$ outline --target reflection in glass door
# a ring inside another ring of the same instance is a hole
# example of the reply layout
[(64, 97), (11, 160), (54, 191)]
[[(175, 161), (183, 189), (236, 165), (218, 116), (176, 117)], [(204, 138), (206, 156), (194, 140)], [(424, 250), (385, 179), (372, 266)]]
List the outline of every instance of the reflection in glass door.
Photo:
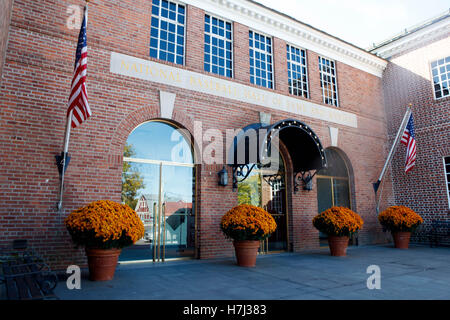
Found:
[[(148, 260), (157, 262), (172, 258), (195, 257), (195, 168), (193, 162), (191, 149), (185, 138), (170, 125), (158, 122), (148, 122), (135, 130), (128, 139), (126, 150), (132, 151), (124, 154), (124, 163), (122, 193), (122, 201), (131, 206), (138, 214), (144, 224), (145, 230), (145, 236), (132, 246), (123, 249), (119, 261), (131, 261)], [(157, 154), (151, 151), (157, 149)], [(173, 150), (177, 150), (175, 156)]]
[[(164, 253), (163, 258), (190, 257), (194, 257), (195, 239), (195, 216), (193, 210), (193, 188), (195, 176), (193, 166), (170, 165), (162, 167), (162, 188), (163, 214), (162, 219), (164, 222), (160, 229), (163, 228), (163, 235), (161, 241), (163, 244)], [(182, 176), (184, 181), (189, 181), (189, 183), (179, 183)]]

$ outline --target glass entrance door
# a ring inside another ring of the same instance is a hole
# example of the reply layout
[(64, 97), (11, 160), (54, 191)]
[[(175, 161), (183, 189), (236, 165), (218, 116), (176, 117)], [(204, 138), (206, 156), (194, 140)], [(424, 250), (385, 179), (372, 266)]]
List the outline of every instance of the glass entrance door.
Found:
[(272, 215), (277, 225), (276, 231), (267, 239), (265, 244), (263, 244), (262, 249), (263, 252), (272, 251), (283, 251), (287, 250), (287, 226), (286, 219), (287, 219), (286, 212), (286, 196), (284, 171), (280, 171), (277, 175), (267, 178), (263, 176), (262, 183), (262, 207)]
[(167, 259), (191, 257), (195, 257), (195, 168), (190, 147), (183, 135), (177, 132), (175, 128), (165, 123), (155, 122), (149, 122), (137, 128), (130, 136), (125, 150), (122, 183), (122, 201), (134, 209), (144, 223), (145, 231), (144, 237), (131, 246), (123, 249), (119, 261), (140, 261), (145, 260), (157, 262), (161, 262)]
[[(162, 248), (162, 255), (158, 258), (163, 259), (168, 258), (189, 257), (193, 257), (195, 253), (195, 217), (193, 209), (194, 201), (194, 195), (193, 188), (195, 176), (193, 166), (168, 165), (162, 167), (161, 177), (162, 199), (162, 214), (161, 221), (164, 221), (156, 229), (161, 232), (160, 246), (154, 242), (154, 246)], [(187, 181), (190, 183), (180, 183), (180, 181)]]

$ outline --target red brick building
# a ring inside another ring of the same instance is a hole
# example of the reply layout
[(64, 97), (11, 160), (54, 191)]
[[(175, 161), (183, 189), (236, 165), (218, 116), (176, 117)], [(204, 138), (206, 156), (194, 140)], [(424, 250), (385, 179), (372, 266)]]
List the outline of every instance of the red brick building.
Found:
[[(321, 209), (334, 205), (348, 205), (363, 217), (365, 224), (358, 237), (358, 244), (373, 244), (387, 241), (377, 221), (372, 183), (376, 181), (386, 157), (391, 137), (400, 113), (385, 108), (384, 97), (392, 104), (388, 93), (383, 94), (383, 84), (390, 79), (395, 66), (390, 64), (386, 81), (381, 77), (388, 61), (328, 34), (251, 1), (242, 0), (228, 1), (103, 0), (90, 2), (87, 37), (88, 45), (88, 76), (87, 85), (92, 116), (80, 126), (72, 130), (69, 150), (71, 161), (66, 173), (62, 212), (56, 210), (59, 194), (60, 179), (55, 161), (63, 146), (67, 105), (73, 70), (74, 55), (84, 1), (9, 1), (2, 13), (7, 19), (0, 32), (1, 47), (0, 120), (1, 171), (0, 176), (0, 242), (5, 245), (14, 239), (25, 239), (56, 268), (85, 263), (84, 253), (74, 248), (62, 221), (71, 211), (92, 201), (103, 199), (123, 201), (123, 180), (135, 172), (143, 182), (134, 199), (146, 194), (159, 194), (154, 202), (157, 210), (162, 210), (165, 201), (193, 204), (168, 221), (168, 257), (186, 257), (208, 258), (232, 255), (232, 245), (220, 232), (219, 223), (223, 214), (239, 202), (248, 201), (263, 206), (274, 214), (280, 229), (268, 242), (268, 251), (299, 251), (319, 248), (319, 232), (313, 228), (311, 220)], [(280, 168), (273, 174), (255, 168), (245, 180), (236, 174), (241, 169), (226, 156), (232, 146), (225, 133), (244, 128), (269, 128), (280, 133)], [(389, 180), (385, 185), (382, 208), (394, 201)], [(433, 115), (448, 112), (448, 99), (435, 105)], [(218, 173), (225, 166), (229, 181), (226, 186), (219, 185)], [(298, 173), (312, 174), (317, 172), (308, 188)], [(153, 242), (140, 244), (151, 260)], [(436, 174), (442, 178), (442, 154), (436, 162)], [(168, 158), (168, 151), (178, 147), (178, 159)], [(424, 86), (427, 99), (431, 99), (430, 83)], [(133, 151), (124, 157), (124, 147), (132, 144)], [(433, 131), (425, 128), (420, 133), (434, 138)], [(432, 124), (434, 118), (425, 117), (417, 121)], [(401, 170), (401, 161), (395, 160), (393, 170)], [(130, 172), (123, 172), (123, 162), (130, 163)], [(176, 132), (176, 128), (186, 129), (183, 135)], [(411, 100), (395, 103), (403, 107)], [(129, 260), (138, 259), (131, 254)]]
[(383, 76), (384, 98), (386, 113), (388, 120), (388, 132), (390, 144), (392, 144), (406, 108), (410, 103), (414, 120), (417, 145), (417, 156), (415, 169), (405, 174), (405, 161), (406, 147), (402, 146), (396, 149), (392, 163), (391, 169), (394, 191), (395, 203), (399, 205), (407, 205), (420, 214), (426, 222), (423, 227), (428, 228), (433, 220), (448, 220), (450, 201), (450, 94), (450, 15), (448, 10), (443, 14), (411, 28), (400, 34), (375, 46), (371, 51), (388, 60), (389, 62)]

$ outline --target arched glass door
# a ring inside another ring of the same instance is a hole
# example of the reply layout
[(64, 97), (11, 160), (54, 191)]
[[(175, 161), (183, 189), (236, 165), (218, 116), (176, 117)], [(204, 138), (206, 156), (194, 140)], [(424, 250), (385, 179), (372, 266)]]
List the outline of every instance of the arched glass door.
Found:
[(238, 204), (249, 204), (263, 208), (271, 214), (277, 223), (277, 230), (267, 239), (261, 245), (260, 252), (263, 253), (279, 251), (284, 251), (288, 249), (288, 244), (286, 204), (286, 182), (284, 161), (280, 153), (279, 159), (279, 163), (270, 168), (278, 168), (274, 171), (271, 169), (258, 166), (255, 167), (250, 174), (244, 181), (238, 182)]
[[(350, 187), (348, 169), (344, 159), (339, 154), (336, 150), (330, 149), (325, 150), (328, 166), (328, 167), (321, 170), (317, 173), (317, 189), (318, 211), (320, 213), (334, 206), (339, 206), (346, 207), (351, 209), (350, 192)], [(327, 235), (320, 233), (320, 237), (321, 243), (326, 244)]]
[(130, 135), (125, 146), (122, 181), (122, 202), (127, 204), (137, 212), (145, 226), (145, 236), (132, 246), (122, 250), (119, 261), (131, 261), (144, 260), (163, 261), (170, 258), (195, 257), (195, 171), (193, 155), (188, 133), (183, 130), (179, 130), (170, 124), (159, 121), (152, 121), (143, 124), (136, 128)]

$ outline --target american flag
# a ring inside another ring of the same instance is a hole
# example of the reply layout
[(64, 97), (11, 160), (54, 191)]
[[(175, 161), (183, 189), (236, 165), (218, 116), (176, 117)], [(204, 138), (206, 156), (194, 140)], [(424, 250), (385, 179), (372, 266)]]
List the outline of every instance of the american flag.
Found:
[(87, 45), (86, 38), (87, 10), (85, 9), (82, 23), (79, 35), (74, 70), (74, 74), (71, 87), (71, 91), (68, 104), (69, 106), (67, 114), (69, 116), (71, 111), (73, 111), (71, 125), (74, 129), (84, 121), (92, 114), (89, 105), (85, 82), (86, 82), (87, 66)]
[(401, 143), (407, 146), (406, 161), (405, 168), (405, 172), (409, 171), (414, 167), (416, 158), (416, 147), (415, 132), (414, 125), (413, 116), (411, 113), (409, 120), (405, 129), (402, 136)]

